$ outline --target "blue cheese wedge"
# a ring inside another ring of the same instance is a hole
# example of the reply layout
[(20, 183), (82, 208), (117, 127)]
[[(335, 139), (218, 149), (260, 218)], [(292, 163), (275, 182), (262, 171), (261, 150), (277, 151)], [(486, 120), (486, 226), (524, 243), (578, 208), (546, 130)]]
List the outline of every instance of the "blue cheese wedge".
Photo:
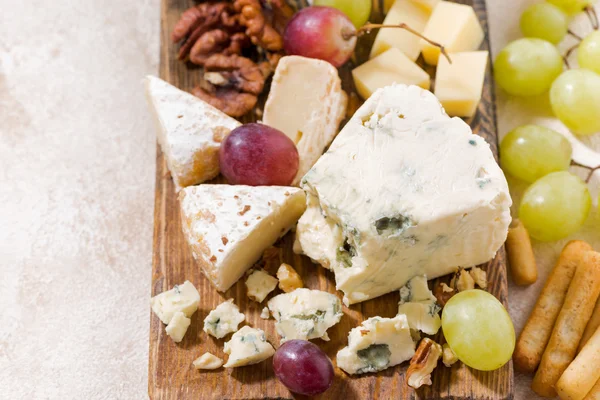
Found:
[(202, 356), (192, 362), (195, 369), (214, 370), (220, 368), (223, 364), (223, 360), (209, 352), (205, 352)]
[(435, 335), (441, 326), (441, 321), (439, 313), (441, 309), (437, 304), (437, 300), (433, 294), (428, 288), (426, 276), (416, 276), (407, 282), (407, 284), (400, 289), (400, 297), (398, 314), (406, 314), (410, 329), (421, 331), (429, 335)]
[(325, 61), (297, 56), (287, 56), (281, 58), (275, 71), (269, 95), (265, 105), (263, 120), (265, 124), (280, 130), (293, 140), (298, 150), (299, 156), (299, 168), (296, 176), (292, 184), (296, 186), (304, 175), (314, 164), (323, 153), (338, 132), (339, 125), (346, 113), (347, 95), (342, 89), (337, 69)]
[(268, 303), (269, 310), (276, 321), (275, 326), (277, 331), (281, 338), (281, 343), (293, 339), (299, 339), (306, 340), (319, 338), (328, 341), (327, 330), (339, 322), (343, 314), (340, 300), (334, 295), (323, 291), (301, 288), (289, 293), (281, 294), (271, 299)]
[(233, 299), (229, 299), (229, 300), (220, 304), (208, 314), (204, 321), (204, 331), (212, 336), (219, 339), (224, 337), (228, 334), (237, 331), (239, 324), (245, 320), (245, 315), (239, 312), (238, 306), (233, 303)]
[(257, 328), (252, 328), (248, 326), (244, 326), (238, 332), (234, 333), (230, 341), (226, 342), (224, 346), (224, 352), (229, 355), (227, 363), (223, 366), (227, 368), (244, 366), (258, 363), (272, 356), (275, 352), (274, 348), (266, 339), (265, 333), (261, 330)]
[(181, 342), (191, 323), (191, 320), (182, 312), (176, 312), (173, 317), (169, 323), (166, 327), (166, 332), (168, 336), (172, 338), (173, 341), (177, 343)]
[(151, 306), (153, 311), (160, 319), (165, 324), (169, 324), (176, 313), (180, 312), (189, 318), (198, 308), (200, 296), (193, 284), (186, 280), (183, 284), (174, 286), (171, 290), (160, 293), (151, 299)]
[(241, 125), (238, 121), (232, 118), (196, 97), (173, 86), (163, 80), (153, 76), (147, 76), (145, 82), (146, 96), (153, 112), (158, 130), (158, 140), (177, 190), (187, 186), (198, 184), (216, 177), (219, 173), (219, 150), (221, 142), (232, 130)]
[(247, 296), (251, 299), (259, 303), (260, 303), (276, 288), (278, 283), (278, 279), (270, 275), (263, 270), (259, 269), (252, 272), (248, 277), (245, 283), (247, 290)]
[(360, 374), (380, 371), (399, 364), (412, 358), (415, 352), (415, 344), (411, 336), (409, 325), (405, 315), (399, 315), (393, 318), (373, 317), (366, 320), (359, 326), (351, 330), (348, 337), (348, 345), (337, 353), (337, 366), (349, 374)]
[(192, 250), (193, 255), (205, 274), (218, 291), (226, 291), (256, 262), (261, 258), (262, 253), (293, 226), (306, 208), (304, 191), (296, 188), (273, 186), (254, 187), (237, 185), (205, 185), (184, 188), (179, 195), (183, 232), (186, 239)]
[[(431, 279), (456, 271), (458, 266), (469, 267), (489, 261), (505, 241), (510, 221), (511, 200), (506, 180), (485, 140), (471, 132), (470, 127), (461, 119), (448, 117), (433, 94), (418, 87), (395, 84), (378, 90), (356, 113), (333, 142), (329, 149), (303, 178), (302, 186), (307, 192), (309, 209), (299, 221), (297, 233), (302, 252), (335, 272), (336, 288), (345, 293), (344, 302), (350, 304), (370, 299), (401, 288), (414, 276), (425, 275)], [(319, 236), (326, 235), (329, 230), (332, 234), (331, 240), (321, 240)]]

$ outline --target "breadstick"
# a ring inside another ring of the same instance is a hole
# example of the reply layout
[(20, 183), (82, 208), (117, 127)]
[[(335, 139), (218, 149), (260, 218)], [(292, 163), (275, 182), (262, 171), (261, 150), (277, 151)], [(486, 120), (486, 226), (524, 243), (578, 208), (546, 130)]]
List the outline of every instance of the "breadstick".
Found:
[(584, 399), (585, 400), (600, 400), (600, 380), (598, 380), (591, 390), (586, 396)]
[(563, 304), (568, 288), (576, 269), (579, 260), (583, 253), (592, 250), (591, 246), (582, 241), (571, 241), (564, 247), (554, 268), (549, 276), (526, 324), (517, 341), (513, 357), (515, 369), (522, 372), (533, 373), (539, 364), (553, 329), (554, 324)]
[(506, 247), (512, 278), (517, 285), (530, 285), (537, 281), (537, 268), (529, 235), (526, 229), (520, 220), (516, 219), (510, 225), (506, 242)]
[(589, 322), (588, 323), (585, 330), (579, 345), (578, 352), (582, 351), (581, 350), (590, 338), (596, 331), (600, 325), (600, 298), (596, 303), (595, 307)]
[(600, 329), (589, 339), (588, 344), (584, 346), (582, 350), (564, 372), (556, 384), (556, 389), (561, 399), (566, 400), (582, 400), (600, 378)]
[(538, 394), (545, 397), (555, 397), (557, 393), (554, 387), (561, 376), (575, 357), (577, 348), (600, 293), (600, 253), (589, 251), (584, 254), (583, 258), (578, 264), (577, 269), (569, 287), (563, 306), (558, 316), (547, 347), (544, 353), (538, 369), (532, 383), (532, 389)]

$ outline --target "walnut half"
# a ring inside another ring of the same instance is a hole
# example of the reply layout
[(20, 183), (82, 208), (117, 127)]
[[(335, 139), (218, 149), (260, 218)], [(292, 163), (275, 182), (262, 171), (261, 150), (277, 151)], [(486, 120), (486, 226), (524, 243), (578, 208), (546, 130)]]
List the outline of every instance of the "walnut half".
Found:
[(303, 287), (303, 282), (301, 278), (294, 268), (289, 265), (285, 263), (282, 263), (277, 272), (277, 277), (279, 281), (279, 288), (286, 293), (288, 293)]
[(410, 387), (417, 389), (424, 385), (432, 385), (431, 374), (436, 367), (439, 360), (442, 354), (442, 346), (427, 337), (421, 340), (415, 354), (411, 360), (407, 373), (407, 382)]

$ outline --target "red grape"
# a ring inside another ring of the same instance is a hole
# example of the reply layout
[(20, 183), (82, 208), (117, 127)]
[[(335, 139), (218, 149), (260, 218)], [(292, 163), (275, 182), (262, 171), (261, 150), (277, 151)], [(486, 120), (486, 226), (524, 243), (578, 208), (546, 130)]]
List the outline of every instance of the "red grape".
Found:
[(290, 185), (298, 171), (299, 157), (295, 144), (283, 133), (278, 130), (263, 124), (251, 123), (235, 128), (225, 139), (221, 145), (219, 156), (221, 172), (231, 184), (258, 186), (278, 185), (283, 186)]
[(357, 31), (350, 19), (341, 11), (331, 7), (311, 6), (298, 11), (287, 25), (284, 34), (284, 47), (287, 54), (319, 59), (327, 61), (336, 67), (339, 67), (349, 60), (354, 50), (357, 41), (356, 36)]
[(274, 372), (277, 377), (287, 388), (293, 392), (304, 395), (314, 395), (322, 393), (330, 387), (333, 381), (334, 375), (334, 371), (332, 363), (325, 353), (316, 345), (308, 341), (302, 340), (289, 340), (282, 345), (275, 353), (273, 360)]

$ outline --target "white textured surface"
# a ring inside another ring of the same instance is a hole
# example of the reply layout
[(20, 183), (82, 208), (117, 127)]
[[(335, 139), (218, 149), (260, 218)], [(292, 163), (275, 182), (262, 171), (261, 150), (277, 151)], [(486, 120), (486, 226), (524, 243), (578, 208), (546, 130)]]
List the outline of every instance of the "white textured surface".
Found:
[[(146, 399), (151, 247), (154, 182), (155, 131), (143, 95), (141, 80), (145, 74), (158, 72), (159, 0), (139, 0), (135, 2), (78, 0), (0, 0), (0, 205), (0, 384), (3, 399)], [(511, 288), (511, 313), (520, 331), (532, 304), (565, 241), (549, 244), (534, 243), (541, 274), (538, 283), (527, 289)], [(508, 41), (519, 37), (518, 16), (532, 0), (488, 0), (494, 54)], [(501, 134), (514, 126), (539, 119), (551, 126), (561, 126), (551, 119), (546, 101), (508, 99), (499, 94), (499, 125)], [(599, 219), (595, 213), (576, 237), (591, 241), (595, 248), (600, 250)], [(516, 399), (532, 399), (528, 377), (517, 377)], [(575, 155), (578, 160), (594, 163), (594, 154), (585, 154), (585, 149)], [(585, 141), (600, 150), (600, 135)], [(584, 32), (590, 27), (583, 21), (577, 31)]]

